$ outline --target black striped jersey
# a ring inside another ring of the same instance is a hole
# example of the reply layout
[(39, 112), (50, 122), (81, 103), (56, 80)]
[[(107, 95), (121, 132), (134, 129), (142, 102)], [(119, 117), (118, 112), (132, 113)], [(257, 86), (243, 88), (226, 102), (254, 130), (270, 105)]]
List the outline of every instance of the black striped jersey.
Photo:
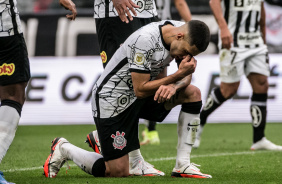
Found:
[(17, 5), (17, 1), (15, 0), (0, 0), (0, 37), (12, 36), (13, 35), (17, 34), (22, 33), (21, 25), (19, 15), (19, 13), (16, 6)]
[(158, 15), (158, 17), (160, 20), (164, 20), (171, 19), (171, 0), (155, 0), (156, 4), (157, 11)]
[(115, 53), (109, 62), (104, 71), (94, 86), (92, 95), (93, 97), (92, 103), (93, 117), (108, 118), (113, 117), (124, 111), (128, 107), (137, 99), (134, 92), (131, 76), (131, 72), (146, 73), (150, 74), (151, 78), (150, 80), (154, 80), (157, 75), (167, 67), (172, 60), (169, 54), (170, 47), (165, 44), (162, 36), (161, 29), (162, 26), (168, 24), (178, 27), (185, 23), (178, 21), (163, 21), (151, 23), (139, 29), (129, 36), (123, 44)]
[[(224, 17), (228, 25), (228, 27), (232, 35), (233, 35), (234, 47), (243, 48), (253, 48), (258, 47), (264, 45), (263, 39), (262, 38), (260, 29), (261, 9), (261, 5), (264, 0), (222, 0), (221, 3), (222, 8)], [(219, 48), (221, 48), (221, 39), (219, 39)]]
[[(118, 14), (115, 8), (114, 8), (112, 0), (95, 0), (94, 3), (94, 18), (116, 17), (118, 17)], [(133, 2), (139, 6), (139, 8), (135, 8), (137, 15), (136, 17), (141, 18), (151, 18), (157, 16), (157, 12), (154, 0), (132, 0)], [(130, 12), (133, 17), (135, 16)]]

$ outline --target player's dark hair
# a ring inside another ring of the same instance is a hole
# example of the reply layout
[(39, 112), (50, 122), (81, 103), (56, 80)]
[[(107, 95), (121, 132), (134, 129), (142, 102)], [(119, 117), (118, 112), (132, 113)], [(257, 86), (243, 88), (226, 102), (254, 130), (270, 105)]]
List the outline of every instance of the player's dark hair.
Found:
[(191, 46), (195, 45), (198, 49), (201, 52), (205, 51), (208, 45), (209, 45), (210, 37), (210, 32), (208, 27), (204, 22), (197, 20), (192, 20), (187, 23), (188, 25), (189, 43)]

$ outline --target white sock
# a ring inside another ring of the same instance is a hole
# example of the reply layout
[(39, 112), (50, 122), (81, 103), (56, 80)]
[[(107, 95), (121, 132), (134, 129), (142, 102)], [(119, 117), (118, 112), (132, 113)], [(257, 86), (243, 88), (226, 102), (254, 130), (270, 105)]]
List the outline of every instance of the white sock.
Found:
[(1, 106), (0, 109), (0, 163), (5, 155), (15, 136), (16, 131), (20, 117), (20, 116), (16, 109), (9, 106)]
[(98, 159), (103, 158), (103, 156), (94, 152), (90, 152), (73, 145), (74, 144), (69, 143), (65, 143), (60, 146), (63, 156), (64, 156), (70, 160), (71, 160), (84, 171), (87, 173), (92, 175), (92, 168), (94, 164)]
[(190, 163), (190, 156), (193, 144), (194, 144), (196, 136), (197, 129), (200, 123), (199, 114), (192, 114), (181, 111), (180, 111), (177, 130), (178, 132), (178, 141), (177, 152), (176, 163), (175, 168), (178, 169), (185, 165), (191, 164)]
[(143, 160), (144, 160), (142, 155), (141, 154), (140, 149), (139, 149), (132, 151), (128, 153), (129, 157), (129, 161), (130, 169), (135, 167), (138, 163), (138, 161)]

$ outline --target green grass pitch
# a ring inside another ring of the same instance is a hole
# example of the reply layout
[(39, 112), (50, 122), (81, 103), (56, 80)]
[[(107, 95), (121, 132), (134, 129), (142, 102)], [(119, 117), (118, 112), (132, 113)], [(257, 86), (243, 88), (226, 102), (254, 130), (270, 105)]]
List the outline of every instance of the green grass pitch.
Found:
[[(247, 183), (262, 184), (267, 184), (282, 183), (282, 152), (268, 151), (250, 151), (250, 147), (252, 143), (252, 126), (249, 124), (207, 124), (204, 130), (201, 145), (199, 149), (193, 149), (191, 156), (191, 162), (201, 165), (201, 172), (213, 175), (213, 179), (201, 179), (171, 178), (170, 175), (175, 163), (177, 140), (176, 124), (158, 124), (157, 128), (159, 132), (161, 140), (161, 146), (156, 146), (146, 145), (141, 147), (141, 151), (145, 159), (161, 171), (165, 172), (166, 176), (162, 177), (141, 177), (117, 178), (96, 178), (85, 173), (72, 162), (70, 162), (71, 168), (66, 172), (66, 165), (61, 169), (56, 178), (44, 178), (42, 166), (50, 152), (51, 141), (57, 136), (62, 136), (69, 140), (73, 144), (90, 151), (92, 150), (84, 143), (87, 134), (91, 131), (95, 129), (95, 126), (87, 125), (44, 126), (20, 126), (17, 131), (15, 139), (3, 161), (0, 168), (4, 173), (7, 180), (19, 184), (52, 184), (69, 184), (104, 183), (127, 184), (168, 183), (194, 183), (234, 183), (243, 184)], [(266, 129), (267, 138), (277, 144), (282, 145), (282, 123), (268, 123)], [(140, 124), (140, 132), (143, 130), (144, 126)]]

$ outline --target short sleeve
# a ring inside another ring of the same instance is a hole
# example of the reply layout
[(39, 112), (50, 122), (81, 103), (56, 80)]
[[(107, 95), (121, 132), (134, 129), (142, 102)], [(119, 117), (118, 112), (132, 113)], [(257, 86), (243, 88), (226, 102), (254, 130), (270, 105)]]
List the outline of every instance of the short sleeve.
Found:
[(141, 35), (138, 35), (137, 38), (131, 40), (131, 41), (128, 45), (127, 52), (127, 56), (129, 64), (129, 68), (130, 72), (145, 73), (150, 73), (151, 69), (151, 59), (154, 52), (153, 42), (152, 41), (150, 37)]

